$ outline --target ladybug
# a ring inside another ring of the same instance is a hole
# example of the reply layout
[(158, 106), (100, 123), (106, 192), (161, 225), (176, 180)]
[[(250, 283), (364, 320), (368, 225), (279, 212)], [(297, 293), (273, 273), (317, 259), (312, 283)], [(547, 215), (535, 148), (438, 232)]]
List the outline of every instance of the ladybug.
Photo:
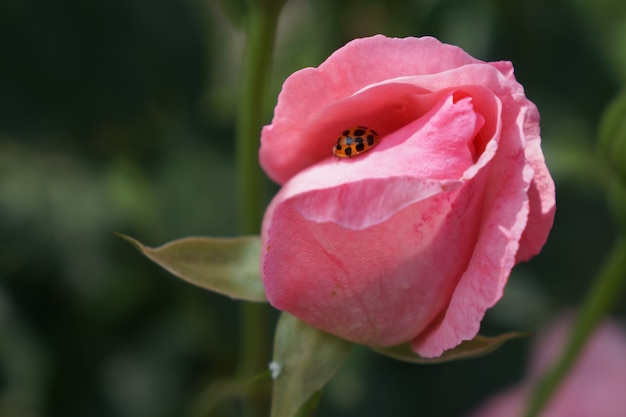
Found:
[(361, 126), (354, 127), (351, 127), (343, 131), (337, 140), (336, 144), (333, 148), (333, 154), (340, 158), (351, 157), (367, 151), (376, 145), (380, 141), (380, 137), (376, 131), (367, 127)]

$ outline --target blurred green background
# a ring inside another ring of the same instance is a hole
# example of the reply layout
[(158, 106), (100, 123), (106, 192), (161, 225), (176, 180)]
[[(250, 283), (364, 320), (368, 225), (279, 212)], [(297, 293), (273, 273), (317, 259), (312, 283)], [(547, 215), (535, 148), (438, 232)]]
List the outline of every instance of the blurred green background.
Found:
[[(233, 236), (236, 232), (236, 196), (234, 188), (233, 143), (242, 42), (242, 1), (188, 0), (0, 0), (0, 416), (5, 417), (131, 417), (197, 416), (210, 382), (231, 375), (236, 368), (238, 303), (191, 286), (168, 275), (110, 233), (118, 230), (153, 246), (187, 235)], [(512, 60), (518, 79), (541, 111), (544, 150), (557, 184), (558, 206), (554, 229), (542, 255), (515, 269), (503, 301), (487, 314), (482, 333), (493, 334), (511, 330), (536, 330), (561, 310), (579, 304), (616, 236), (605, 202), (606, 169), (594, 151), (595, 134), (602, 111), (626, 80), (626, 3), (622, 0), (519, 1), (491, 0), (380, 0), (376, 1), (290, 0), (285, 7), (278, 34), (275, 69), (267, 104), (267, 123), (282, 82), (292, 71), (321, 63), (330, 53), (353, 38), (381, 33), (391, 36), (433, 35), (445, 42), (456, 44), (481, 60)], [(325, 390), (318, 416), (461, 416), (497, 390), (518, 380), (523, 373), (530, 340), (511, 342), (492, 355), (473, 360), (428, 366), (411, 366), (381, 357), (357, 346), (345, 367)], [(624, 302), (615, 313), (624, 319)]]

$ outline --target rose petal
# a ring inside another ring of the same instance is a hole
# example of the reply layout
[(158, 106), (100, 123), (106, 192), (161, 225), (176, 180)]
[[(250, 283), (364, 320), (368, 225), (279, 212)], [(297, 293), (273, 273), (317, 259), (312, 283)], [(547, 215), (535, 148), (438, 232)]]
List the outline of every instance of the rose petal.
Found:
[[(507, 139), (501, 141), (495, 157), (489, 164), (489, 171), (482, 171), (473, 181), (484, 182), (488, 187), (484, 200), (482, 222), (472, 259), (457, 286), (447, 309), (440, 319), (413, 341), (412, 348), (420, 355), (426, 357), (437, 357), (446, 350), (456, 346), (464, 340), (471, 340), (478, 332), (480, 324), (486, 310), (494, 305), (502, 297), (502, 292), (515, 261), (519, 246), (519, 241), (527, 225), (529, 209), (528, 190), (535, 172), (527, 162), (524, 151), (524, 138), (517, 123), (517, 114), (503, 111), (501, 136)], [(511, 108), (520, 109), (519, 104), (513, 106), (518, 97), (511, 96), (503, 104), (503, 109)]]
[(335, 223), (321, 223), (307, 220), (290, 204), (281, 201), (272, 205), (271, 218), (264, 230), (263, 276), (268, 300), (278, 309), (290, 312), (309, 324), (352, 341), (372, 345), (387, 346), (407, 341), (424, 329), (446, 305), (458, 279), (470, 259), (478, 228), (470, 219), (479, 215), (481, 201), (472, 197), (478, 192), (472, 184), (451, 192), (443, 192), (404, 208), (386, 221), (360, 230), (347, 229)]
[(475, 113), (469, 97), (455, 103), (451, 94), (424, 117), (383, 138), (376, 148), (351, 160), (341, 160), (331, 157), (296, 176), (281, 190), (280, 198), (286, 201), (307, 220), (318, 222), (333, 222), (350, 229), (362, 229), (386, 220), (403, 207), (444, 191), (449, 191), (460, 186), (460, 179), (473, 162), (470, 143), (483, 122), (482, 116)]
[(530, 207), (528, 224), (533, 226), (526, 228), (520, 242), (520, 246), (517, 256), (517, 262), (525, 261), (538, 254), (545, 243), (553, 223), (556, 209), (555, 186), (547, 167), (541, 148), (541, 141), (539, 133), (539, 113), (534, 104), (528, 103), (527, 113), (521, 115), (524, 119), (522, 124), (527, 135), (527, 139), (525, 151), (526, 157), (534, 170), (534, 177), (528, 192)]
[[(441, 43), (436, 39), (427, 37), (421, 38), (393, 39), (380, 36), (352, 41), (332, 55), (318, 68), (307, 68), (295, 73), (287, 79), (280, 94), (272, 124), (263, 129), (260, 153), (260, 162), (266, 172), (277, 183), (282, 184), (298, 172), (323, 158), (322, 150), (327, 146), (316, 146), (318, 139), (332, 142), (336, 137), (336, 133), (352, 124), (352, 120), (360, 116), (359, 125), (366, 122), (373, 106), (377, 108), (376, 99), (361, 101), (362, 105), (344, 101), (369, 86), (398, 78), (414, 78), (414, 88), (405, 85), (403, 94), (376, 94), (377, 98), (389, 103), (395, 100), (398, 106), (410, 109), (411, 94), (426, 94), (429, 89), (425, 85), (420, 87), (419, 78), (430, 79), (431, 85), (440, 87), (429, 91), (440, 91), (444, 83), (446, 89), (462, 86), (483, 85), (489, 88), (490, 83), (472, 82), (458, 69), (478, 64), (482, 70), (477, 69), (468, 73), (484, 77), (483, 72), (492, 72), (489, 82), (503, 85), (512, 84), (511, 65), (507, 63), (494, 63), (486, 64), (473, 58), (459, 48)], [(318, 122), (328, 119), (319, 115), (331, 105), (333, 113), (346, 112), (348, 117), (343, 120), (337, 116), (335, 125), (321, 130)], [(352, 62), (373, 62), (363, 71), (359, 71)], [(416, 58), (415, 51), (420, 51), (420, 56)], [(402, 83), (407, 84), (407, 80), (403, 79)]]
[[(301, 125), (285, 132), (285, 127), (276, 122), (264, 128), (260, 153), (260, 162), (275, 181), (282, 183), (305, 168), (329, 157), (340, 133), (350, 126), (366, 125), (384, 136), (419, 118), (429, 111), (444, 96), (445, 92), (431, 94), (416, 86), (404, 83), (387, 83), (344, 98), (316, 111), (312, 109), (300, 116)], [(280, 135), (280, 140), (269, 140)]]

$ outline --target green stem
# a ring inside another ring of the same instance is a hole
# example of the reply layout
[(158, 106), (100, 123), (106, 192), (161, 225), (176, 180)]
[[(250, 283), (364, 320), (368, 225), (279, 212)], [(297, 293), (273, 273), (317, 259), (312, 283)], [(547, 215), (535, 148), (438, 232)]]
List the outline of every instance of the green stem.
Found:
[[(240, 305), (240, 342), (237, 374), (240, 381), (247, 382), (254, 376), (266, 370), (271, 357), (270, 334), (268, 308), (266, 304), (243, 302)], [(260, 379), (247, 386), (247, 403), (243, 405), (245, 415), (249, 417), (267, 415), (270, 404), (270, 379)]]
[(609, 311), (622, 293), (626, 280), (626, 237), (622, 236), (613, 249), (581, 308), (564, 351), (559, 360), (540, 381), (526, 411), (525, 417), (537, 417), (561, 382), (565, 378), (596, 326)]
[[(263, 121), (263, 105), (270, 74), (276, 29), (281, 8), (284, 1), (256, 1), (250, 0), (247, 9), (247, 25), (246, 42), (243, 59), (240, 103), (236, 141), (236, 159), (238, 178), (239, 229), (241, 234), (259, 234), (261, 221), (267, 201), (265, 176), (259, 165), (258, 158), (259, 139)], [(240, 343), (238, 369), (238, 375), (241, 380), (246, 380), (266, 369), (270, 356), (270, 346), (268, 309), (266, 305), (244, 302), (240, 306)], [(266, 415), (269, 408), (269, 383), (258, 382), (250, 386), (249, 404), (244, 404), (245, 414), (249, 416)]]
[(241, 96), (237, 129), (236, 146), (236, 159), (238, 174), (239, 220), (240, 232), (246, 234), (259, 234), (260, 224), (267, 200), (266, 191), (266, 177), (259, 165), (258, 154), (260, 134), (263, 122), (263, 104), (270, 75), (276, 28), (281, 7), (262, 6), (250, 1), (247, 16), (247, 34), (242, 67)]

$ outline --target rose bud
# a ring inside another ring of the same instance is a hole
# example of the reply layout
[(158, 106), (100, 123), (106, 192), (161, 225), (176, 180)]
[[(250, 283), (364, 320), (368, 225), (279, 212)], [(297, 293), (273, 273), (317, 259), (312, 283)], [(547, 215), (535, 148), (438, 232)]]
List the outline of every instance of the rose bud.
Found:
[(476, 335), (486, 310), (500, 299), (513, 265), (537, 254), (544, 245), (553, 222), (556, 193), (540, 147), (538, 108), (525, 97), (509, 62), (483, 62), (454, 47), (430, 37), (395, 39), (379, 36), (351, 41), (316, 68), (306, 68), (291, 75), (284, 83), (271, 124), (262, 129), (260, 163), (268, 175), (282, 187), (265, 212), (262, 230), (262, 275), (269, 303), (317, 328), (353, 342), (381, 347), (410, 342), (416, 354), (432, 358)]

